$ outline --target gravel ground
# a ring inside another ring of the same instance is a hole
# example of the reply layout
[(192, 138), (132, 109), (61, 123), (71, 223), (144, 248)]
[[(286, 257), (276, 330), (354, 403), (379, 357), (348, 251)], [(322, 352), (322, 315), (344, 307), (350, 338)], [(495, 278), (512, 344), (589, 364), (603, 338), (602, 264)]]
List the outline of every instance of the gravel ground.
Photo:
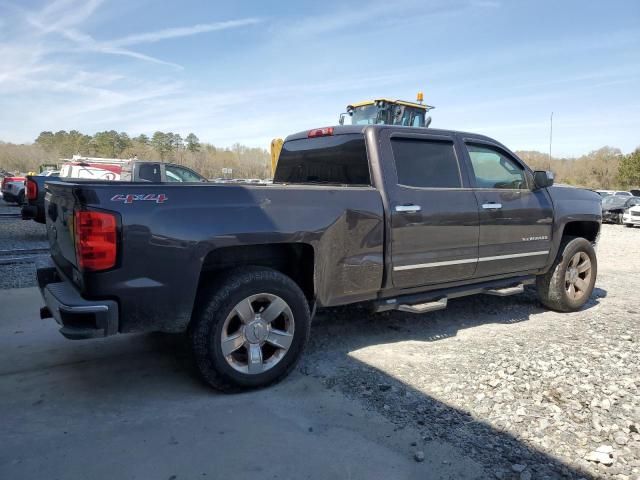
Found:
[(375, 315), (353, 308), (326, 311), (316, 317), (309, 350), (301, 366), (303, 373), (321, 378), (325, 385), (360, 401), (365, 408), (376, 411), (393, 421), (399, 428), (417, 428), (421, 434), (414, 447), (418, 459), (432, 439), (445, 440), (462, 449), (487, 469), (488, 474), (500, 479), (589, 478), (640, 479), (640, 353), (637, 346), (640, 339), (640, 305), (636, 302), (640, 283), (640, 230), (605, 224), (598, 251), (600, 272), (593, 298), (581, 312), (561, 314), (545, 310), (538, 304), (533, 288), (515, 297), (477, 296), (454, 300), (446, 310), (418, 316), (399, 312)]
[[(46, 239), (45, 226), (30, 220), (26, 221), (19, 219), (10, 219), (0, 218), (0, 250), (43, 248), (49, 247)], [(0, 265), (0, 289), (27, 287), (35, 285), (35, 267), (32, 261), (7, 265)], [(19, 213), (20, 211), (18, 207), (0, 200), (0, 213)]]

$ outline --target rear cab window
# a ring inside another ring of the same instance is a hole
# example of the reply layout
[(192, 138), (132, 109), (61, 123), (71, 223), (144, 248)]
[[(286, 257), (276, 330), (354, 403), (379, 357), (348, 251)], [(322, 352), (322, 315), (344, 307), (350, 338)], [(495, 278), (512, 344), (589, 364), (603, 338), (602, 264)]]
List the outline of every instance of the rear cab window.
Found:
[(391, 137), (391, 143), (399, 185), (421, 188), (461, 188), (461, 177), (453, 142), (446, 140), (431, 140), (403, 137)]
[(371, 186), (369, 166), (364, 136), (360, 134), (345, 134), (292, 140), (284, 143), (279, 157), (273, 183), (314, 184), (323, 184), (365, 186)]

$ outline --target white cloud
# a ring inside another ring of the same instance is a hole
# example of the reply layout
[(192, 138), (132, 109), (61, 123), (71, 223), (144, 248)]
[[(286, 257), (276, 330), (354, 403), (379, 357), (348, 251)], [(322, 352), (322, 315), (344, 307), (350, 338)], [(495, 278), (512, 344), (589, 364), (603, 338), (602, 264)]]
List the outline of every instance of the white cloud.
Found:
[(27, 14), (27, 19), (30, 23), (40, 29), (43, 33), (56, 32), (82, 23), (88, 19), (98, 8), (102, 4), (104, 0), (87, 0), (83, 1), (73, 0), (58, 0), (53, 2), (39, 12)]
[(136, 34), (113, 40), (107, 42), (107, 44), (113, 47), (130, 46), (145, 43), (152, 43), (168, 39), (191, 36), (203, 33), (218, 31), (258, 24), (264, 20), (257, 18), (245, 18), (242, 19), (196, 25), (185, 27), (170, 28), (146, 33)]
[(106, 41), (97, 41), (90, 35), (79, 30), (80, 26), (92, 16), (105, 0), (57, 0), (38, 12), (26, 12), (17, 7), (17, 10), (23, 12), (28, 23), (38, 30), (39, 35), (55, 34), (72, 42), (73, 47), (59, 47), (63, 51), (70, 51), (93, 52), (103, 54), (124, 56), (148, 62), (180, 69), (181, 65), (128, 49), (123, 47), (149, 43), (154, 43), (159, 41), (254, 25), (264, 20), (257, 18), (246, 18), (181, 27), (170, 28), (131, 35)]

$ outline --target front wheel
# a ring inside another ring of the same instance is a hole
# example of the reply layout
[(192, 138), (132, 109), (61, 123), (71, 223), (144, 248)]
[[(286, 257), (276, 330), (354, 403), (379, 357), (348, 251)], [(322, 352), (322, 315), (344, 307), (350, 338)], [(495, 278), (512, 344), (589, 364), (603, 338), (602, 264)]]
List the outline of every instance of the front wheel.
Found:
[(544, 305), (553, 310), (564, 312), (577, 311), (586, 303), (593, 291), (597, 273), (597, 260), (594, 248), (590, 242), (583, 238), (570, 238), (562, 241), (557, 257), (549, 271), (545, 274), (538, 276), (536, 280), (539, 299)]
[(625, 225), (625, 227), (631, 228), (635, 225), (628, 223), (623, 224)]
[(308, 302), (298, 285), (282, 273), (269, 269), (253, 267), (247, 267), (233, 271), (222, 281), (199, 294), (200, 304), (194, 315), (190, 329), (190, 340), (197, 367), (204, 380), (216, 389), (223, 390), (263, 387), (280, 380), (290, 372), (299, 359), (309, 336), (310, 326), (310, 314)]

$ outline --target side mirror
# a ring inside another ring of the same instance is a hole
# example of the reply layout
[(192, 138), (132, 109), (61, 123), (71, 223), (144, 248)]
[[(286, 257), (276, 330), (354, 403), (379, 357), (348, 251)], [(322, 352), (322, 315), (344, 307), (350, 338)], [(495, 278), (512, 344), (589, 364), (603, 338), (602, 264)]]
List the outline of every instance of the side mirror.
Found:
[(541, 171), (534, 171), (534, 183), (536, 189), (544, 188), (552, 186), (554, 183), (554, 176), (553, 172), (549, 171), (545, 171), (539, 170)]

